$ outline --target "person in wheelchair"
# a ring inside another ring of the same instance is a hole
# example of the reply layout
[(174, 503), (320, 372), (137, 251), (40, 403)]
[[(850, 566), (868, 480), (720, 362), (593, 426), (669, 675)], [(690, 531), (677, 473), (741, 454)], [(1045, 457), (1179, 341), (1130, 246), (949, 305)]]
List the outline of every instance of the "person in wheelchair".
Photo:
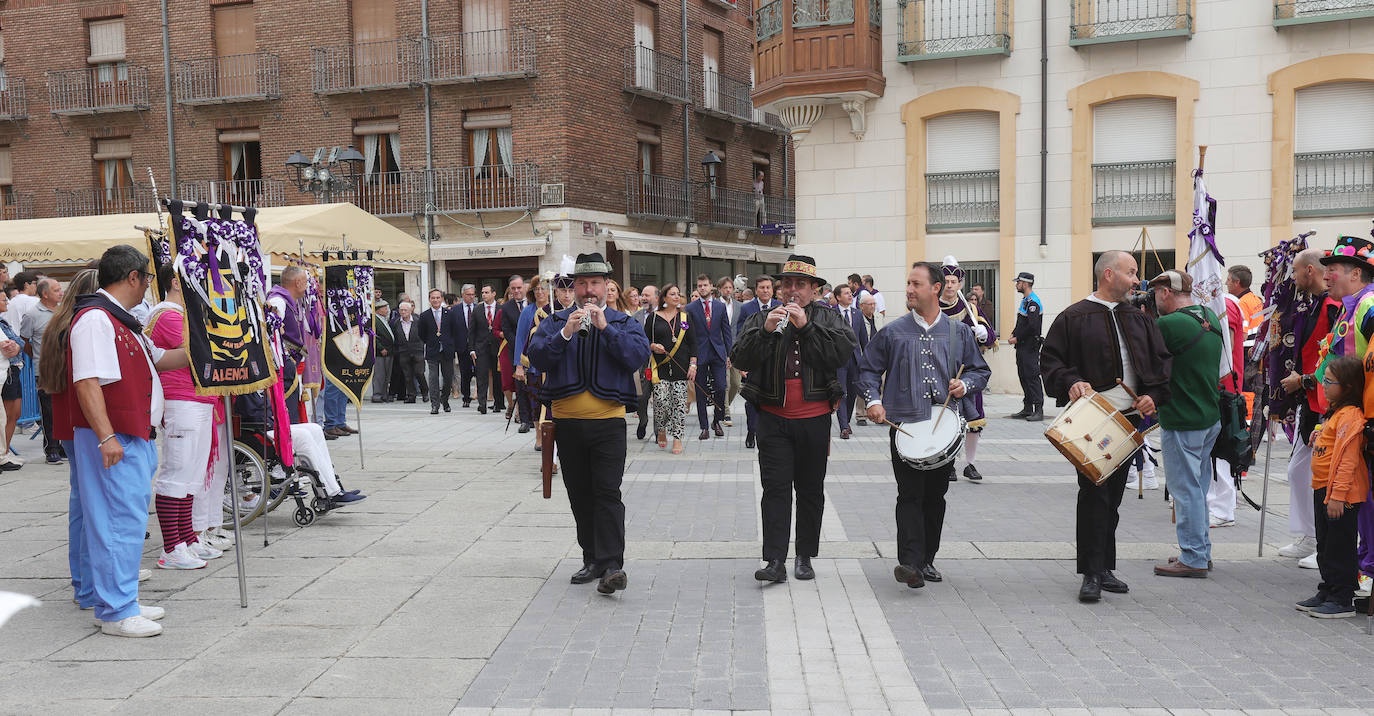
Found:
[[(303, 458), (318, 477), (318, 481), (329, 503), (329, 510), (360, 501), (367, 497), (357, 490), (344, 491), (336, 475), (326, 444), (323, 429), (317, 423), (296, 423), (291, 425), (291, 439), (293, 451), (297, 458)], [(270, 443), (275, 433), (268, 426), (273, 425), (265, 396), (262, 391), (237, 396), (235, 403), (235, 414), (240, 419), (236, 439), (252, 446), (262, 458), (267, 459), (270, 451), (276, 451)]]

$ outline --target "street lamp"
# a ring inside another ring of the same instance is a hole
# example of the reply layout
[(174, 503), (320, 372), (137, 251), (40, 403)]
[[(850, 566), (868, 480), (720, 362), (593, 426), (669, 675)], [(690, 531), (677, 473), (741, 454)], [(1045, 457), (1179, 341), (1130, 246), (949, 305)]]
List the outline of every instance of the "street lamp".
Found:
[(719, 167), (722, 163), (720, 157), (716, 155), (714, 151), (710, 150), (701, 162), (706, 176), (706, 181), (704, 182), (709, 188), (712, 201), (716, 198), (715, 190), (718, 178)]
[(323, 146), (316, 149), (313, 159), (309, 159), (299, 150), (292, 153), (285, 162), (289, 172), (294, 172), (294, 181), (300, 192), (316, 194), (317, 199), (327, 203), (335, 192), (346, 192), (355, 189), (360, 183), (362, 167), (366, 158), (351, 145), (342, 150), (337, 145), (327, 151)]

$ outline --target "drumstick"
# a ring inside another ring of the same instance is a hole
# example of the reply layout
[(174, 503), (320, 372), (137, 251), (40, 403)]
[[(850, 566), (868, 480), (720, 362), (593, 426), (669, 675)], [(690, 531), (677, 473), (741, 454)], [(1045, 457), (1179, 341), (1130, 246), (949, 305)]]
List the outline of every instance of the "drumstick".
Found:
[(1134, 400), (1138, 398), (1138, 394), (1134, 391), (1128, 386), (1119, 378), (1116, 379), (1117, 384), (1123, 388), (1130, 397)]
[(901, 433), (910, 437), (914, 438), (914, 436), (897, 425), (888, 421), (885, 419), (878, 422), (889, 426)]
[[(940, 421), (943, 416), (944, 412), (943, 408), (947, 408), (950, 399), (953, 395), (948, 391), (943, 404), (941, 413), (937, 417), (932, 429), (933, 430), (938, 428)], [(955, 380), (959, 380), (965, 368), (964, 364), (960, 364), (959, 369), (954, 379)]]

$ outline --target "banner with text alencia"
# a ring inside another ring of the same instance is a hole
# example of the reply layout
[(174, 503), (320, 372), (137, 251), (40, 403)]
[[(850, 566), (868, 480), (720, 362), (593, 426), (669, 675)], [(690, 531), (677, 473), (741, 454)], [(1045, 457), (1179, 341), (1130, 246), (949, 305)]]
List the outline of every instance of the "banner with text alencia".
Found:
[(277, 381), (277, 370), (268, 347), (263, 303), (266, 293), (266, 279), (258, 237), (251, 210), (246, 221), (182, 215), (179, 202), (172, 202), (172, 224), (176, 254), (170, 258), (182, 285), (185, 304), (186, 348), (198, 395), (239, 395), (261, 389)]
[(373, 267), (367, 263), (361, 263), (354, 259), (330, 260), (327, 254), (324, 268), (325, 331), (323, 365), (326, 378), (345, 393), (352, 402), (360, 407), (363, 396), (371, 380), (374, 361), (373, 308)]

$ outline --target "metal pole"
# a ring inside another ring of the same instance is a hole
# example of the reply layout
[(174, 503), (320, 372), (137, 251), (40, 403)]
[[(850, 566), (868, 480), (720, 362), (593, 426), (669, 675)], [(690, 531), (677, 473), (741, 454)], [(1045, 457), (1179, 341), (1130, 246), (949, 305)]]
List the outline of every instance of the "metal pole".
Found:
[(1265, 534), (1265, 525), (1267, 510), (1267, 498), (1269, 482), (1270, 464), (1270, 459), (1274, 437), (1271, 423), (1268, 419), (1266, 406), (1264, 410), (1265, 414), (1266, 443), (1265, 464), (1263, 474), (1263, 484), (1259, 527), (1258, 550), (1258, 556), (1263, 557), (1263, 545)]
[[(433, 132), (432, 126), (433, 114), (432, 85), (426, 81), (423, 85), (426, 153), (425, 192), (424, 212), (425, 216), (424, 240), (426, 247), (426, 261), (431, 287), (439, 287), (436, 277), (431, 244), (435, 235), (434, 197)], [(428, 0), (421, 0), (421, 16), (422, 46), (424, 54), (424, 66), (428, 69), (432, 67), (432, 42), (429, 32)]]
[(360, 461), (360, 468), (365, 470), (365, 461), (363, 447), (363, 432), (361, 429), (361, 413), (360, 402), (355, 402), (355, 418), (358, 424), (357, 437), (358, 437), (360, 453), (359, 457)]
[(170, 171), (170, 196), (175, 200), (179, 195), (174, 118), (174, 104), (172, 82), (172, 72), (169, 29), (168, 0), (161, 0), (162, 43), (163, 47), (164, 75), (165, 109)]
[[(232, 421), (232, 399), (227, 395), (223, 397), (225, 418), (223, 428), (223, 444), (228, 452), (228, 480), (231, 492), (231, 500), (234, 507), (231, 511), (236, 545), (241, 545), (235, 549), (241, 608), (247, 608), (248, 602), (244, 561), (242, 545), (244, 544), (242, 537), (239, 510), (240, 503), (238, 487), (234, 472), (233, 445), (231, 425)], [(270, 473), (264, 476), (265, 492), (258, 499), (268, 501), (270, 494)], [(267, 504), (264, 503), (264, 518)]]
[(1048, 54), (1048, 0), (1041, 0), (1041, 16), (1040, 20), (1041, 40), (1041, 78), (1040, 137), (1041, 141), (1040, 156), (1040, 246), (1047, 246), (1047, 190), (1048, 140), (1047, 136), (1048, 74), (1049, 65)]
[[(687, 0), (681, 0), (681, 49), (684, 78), (684, 87), (687, 98), (683, 105), (683, 164), (684, 198), (688, 213), (692, 212), (692, 186), (690, 176), (691, 159), (690, 144), (690, 120), (692, 112), (693, 98), (690, 91), (690, 85), (688, 51), (688, 13)], [(690, 220), (687, 227), (690, 233)]]

